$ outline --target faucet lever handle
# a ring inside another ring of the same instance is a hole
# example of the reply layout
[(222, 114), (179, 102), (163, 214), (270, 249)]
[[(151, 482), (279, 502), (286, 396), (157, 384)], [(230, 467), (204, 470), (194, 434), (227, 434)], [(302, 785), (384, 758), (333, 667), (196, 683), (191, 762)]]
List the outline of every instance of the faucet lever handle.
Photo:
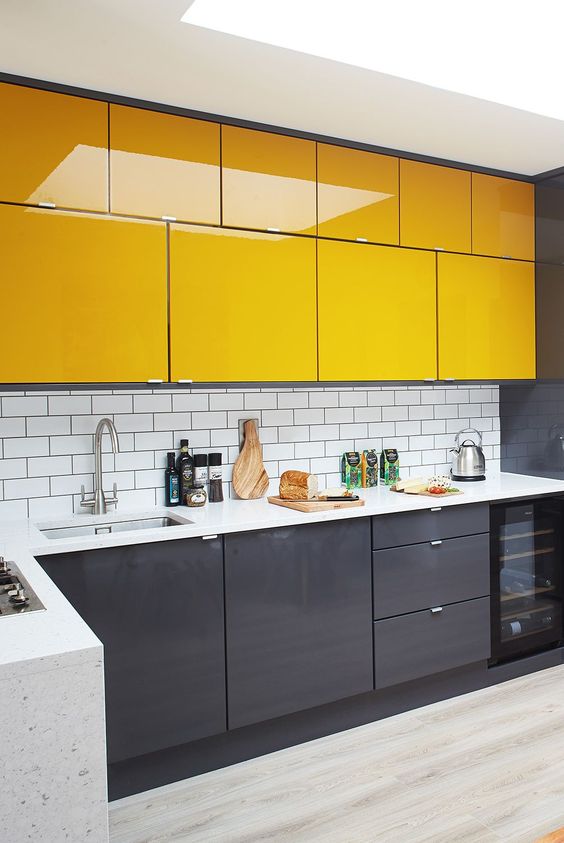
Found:
[(80, 490), (81, 498), (81, 502), (84, 502), (85, 500), (85, 485), (83, 484), (81, 484)]

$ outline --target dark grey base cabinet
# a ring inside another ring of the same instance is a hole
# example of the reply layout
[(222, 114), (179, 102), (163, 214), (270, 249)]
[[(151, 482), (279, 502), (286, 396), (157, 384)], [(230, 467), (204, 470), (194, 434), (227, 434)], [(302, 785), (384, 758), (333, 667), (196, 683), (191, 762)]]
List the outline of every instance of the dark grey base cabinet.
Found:
[(229, 728), (236, 728), (359, 694), (373, 689), (370, 519), (363, 518), (229, 535), (225, 538), (226, 631)]
[(38, 559), (41, 565), (104, 644), (108, 762), (116, 762), (220, 733), (226, 729), (222, 539), (204, 540), (195, 538), (46, 556)]

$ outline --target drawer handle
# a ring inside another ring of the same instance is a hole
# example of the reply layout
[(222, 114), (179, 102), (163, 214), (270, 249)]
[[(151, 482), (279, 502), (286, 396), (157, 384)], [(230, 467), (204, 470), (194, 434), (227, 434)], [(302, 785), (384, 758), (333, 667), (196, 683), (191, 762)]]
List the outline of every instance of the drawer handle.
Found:
[(430, 609), (431, 614), (439, 614), (443, 611), (443, 607), (441, 606), (437, 607), (435, 607)]
[(442, 507), (435, 507), (430, 509), (431, 512), (438, 512), (442, 510)]
[(214, 535), (208, 535), (202, 536), (202, 540), (210, 540), (217, 539), (217, 534), (212, 534)]
[(431, 546), (437, 546), (442, 544), (442, 540), (436, 540), (430, 542)]

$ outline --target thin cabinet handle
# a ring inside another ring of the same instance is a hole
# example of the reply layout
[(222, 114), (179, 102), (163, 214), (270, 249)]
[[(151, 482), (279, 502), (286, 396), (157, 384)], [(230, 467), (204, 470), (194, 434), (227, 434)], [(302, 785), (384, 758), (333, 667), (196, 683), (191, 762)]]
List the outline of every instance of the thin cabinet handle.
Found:
[(177, 383), (182, 384), (189, 384), (193, 383), (193, 380), (191, 379), (178, 379)]
[(443, 611), (443, 607), (441, 606), (437, 607), (435, 607), (430, 609), (431, 614), (439, 614)]
[(155, 378), (153, 379), (148, 379), (147, 382), (149, 384), (161, 384), (163, 383), (163, 379)]
[(433, 546), (437, 546), (442, 544), (442, 540), (434, 540), (436, 541), (432, 541), (429, 543)]
[(202, 540), (209, 540), (216, 539), (218, 538), (217, 534), (212, 534), (214, 535), (208, 535), (202, 536)]
[(442, 510), (442, 507), (435, 507), (430, 509), (431, 512), (438, 512)]

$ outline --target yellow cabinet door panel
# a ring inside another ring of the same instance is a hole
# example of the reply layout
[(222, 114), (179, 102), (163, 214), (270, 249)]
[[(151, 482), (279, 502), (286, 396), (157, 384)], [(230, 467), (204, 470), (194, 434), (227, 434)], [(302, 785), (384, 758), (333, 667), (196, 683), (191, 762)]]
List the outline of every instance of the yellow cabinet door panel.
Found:
[(471, 172), (408, 160), (400, 160), (400, 245), (428, 249), (437, 249), (456, 252), (471, 252)]
[(2, 309), (10, 317), (3, 320), (2, 331), (3, 352), (0, 356), (0, 383), (104, 382), (142, 382), (152, 378), (167, 379), (167, 322), (166, 227), (164, 223), (133, 221), (103, 216), (5, 205), (0, 207), (0, 276), (2, 280)]
[(371, 242), (399, 244), (399, 158), (328, 144), (318, 144), (318, 234), (322, 237), (350, 240), (363, 239)]
[(439, 378), (472, 379), (527, 379), (535, 377), (535, 279), (534, 264), (493, 258), (459, 255), (438, 255), (439, 366)]
[(170, 237), (170, 290), (171, 360), (172, 380), (189, 379), (196, 381), (292, 381), (315, 380), (317, 376), (315, 241), (303, 238), (254, 232), (172, 225)]
[(0, 201), (36, 205), (43, 202), (74, 209), (101, 211), (108, 211), (108, 107), (107, 103), (4, 83), (0, 83), (0, 113), (2, 117), (2, 129), (0, 133)]
[(215, 224), (220, 223), (220, 124), (185, 117), (112, 104), (110, 108), (110, 166), (111, 209), (113, 213), (153, 217), (169, 216), (192, 222)]
[(531, 261), (535, 259), (535, 218), (534, 185), (525, 182), (476, 173), (472, 173), (472, 250), (476, 254), (506, 257)]
[(321, 380), (419, 380), (436, 377), (436, 257), (430, 252), (369, 245), (319, 240), (318, 245), (318, 293), (319, 367)]
[(285, 232), (316, 234), (316, 155), (315, 142), (287, 136), (224, 125), (222, 129), (222, 165), (223, 225), (265, 230), (273, 229)]

